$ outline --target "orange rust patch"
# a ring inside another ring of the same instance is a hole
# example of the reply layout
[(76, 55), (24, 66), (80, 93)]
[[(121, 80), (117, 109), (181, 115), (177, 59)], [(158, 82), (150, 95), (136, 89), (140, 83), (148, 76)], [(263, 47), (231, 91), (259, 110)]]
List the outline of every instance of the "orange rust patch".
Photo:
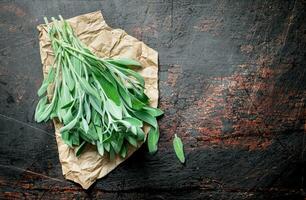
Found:
[(217, 33), (217, 29), (222, 25), (222, 21), (221, 19), (213, 18), (211, 19), (203, 19), (199, 21), (197, 25), (194, 26), (195, 29), (202, 32), (207, 32), (215, 34), (213, 35), (218, 35)]
[(24, 10), (17, 6), (13, 4), (10, 4), (6, 5), (2, 5), (0, 6), (0, 10), (7, 11), (13, 13), (17, 16), (19, 17), (23, 17), (27, 14), (26, 13)]
[(251, 53), (252, 52), (254, 47), (251, 45), (241, 45), (240, 48), (241, 52), (246, 53)]
[(21, 182), (20, 184), (19, 182), (19, 186), (25, 189), (32, 189), (33, 188), (33, 184), (29, 183), (25, 183)]
[(14, 192), (4, 192), (4, 195), (6, 199), (21, 199), (23, 197), (22, 193)]
[(167, 83), (173, 87), (174, 87), (180, 74), (182, 73), (182, 69), (180, 65), (172, 65), (168, 70), (168, 76)]
[(10, 32), (16, 32), (17, 28), (16, 26), (10, 26), (9, 29)]
[(241, 68), (243, 68), (241, 69), (247, 68), (247, 64), (241, 64), (237, 66)]
[(260, 72), (261, 77), (264, 78), (269, 78), (273, 76), (273, 74), (274, 74), (276, 73), (272, 70), (268, 68), (262, 68)]
[[(199, 134), (195, 137), (201, 146), (222, 145), (233, 147), (237, 147), (248, 148), (249, 150), (264, 149), (270, 146), (272, 142), (274, 132), (281, 132), (295, 126), (298, 115), (304, 111), (300, 111), (301, 106), (297, 106), (299, 102), (292, 102), (289, 96), (298, 96), (295, 91), (288, 91), (286, 96), (282, 95), (282, 98), (271, 98), (283, 94), (282, 88), (275, 89), (276, 81), (273, 77), (277, 77), (281, 71), (264, 66), (268, 57), (260, 58), (262, 66), (258, 67), (258, 71), (243, 74), (237, 73), (227, 77), (217, 77), (210, 79), (210, 86), (203, 91), (203, 96), (184, 111), (181, 115), (184, 126), (179, 126), (177, 132), (188, 132), (188, 130), (194, 130)], [(287, 111), (279, 110), (279, 106), (288, 105)], [(280, 126), (280, 122), (286, 122), (284, 126)]]
[(134, 27), (132, 30), (132, 34), (137, 38), (143, 38), (143, 35), (151, 35), (149, 36), (157, 37), (158, 31), (157, 33), (157, 28), (155, 23), (150, 23), (152, 24), (149, 24), (144, 27)]
[(256, 62), (259, 66), (263, 66), (264, 67), (272, 64), (273, 62), (273, 57), (270, 55), (260, 55), (260, 56), (256, 61)]
[(271, 145), (272, 144), (271, 140), (266, 138), (258, 140), (258, 138), (248, 138), (243, 140), (243, 145), (241, 145), (241, 138), (228, 138), (230, 139), (223, 140), (224, 145), (229, 146), (241, 146), (244, 148), (248, 148), (250, 152), (251, 151), (259, 149), (265, 149)]

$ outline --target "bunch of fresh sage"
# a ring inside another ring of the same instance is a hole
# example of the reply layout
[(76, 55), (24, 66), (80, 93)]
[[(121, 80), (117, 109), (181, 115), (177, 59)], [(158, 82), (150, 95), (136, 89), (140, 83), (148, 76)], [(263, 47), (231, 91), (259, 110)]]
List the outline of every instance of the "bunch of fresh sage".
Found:
[[(63, 125), (60, 131), (62, 140), (68, 145), (73, 148), (77, 148), (76, 155), (79, 156), (87, 143), (95, 145), (100, 155), (108, 154), (111, 160), (118, 154), (123, 158), (127, 156), (129, 144), (135, 147), (146, 140), (146, 136), (142, 129), (145, 123), (150, 126), (147, 139), (148, 148), (151, 153), (157, 152), (157, 145), (159, 137), (159, 132), (156, 118), (164, 113), (160, 109), (149, 107), (149, 99), (144, 92), (145, 84), (143, 77), (133, 70), (133, 68), (140, 68), (141, 64), (134, 60), (125, 58), (119, 59), (103, 59), (98, 57), (89, 50), (74, 34), (70, 25), (60, 16), (60, 20), (52, 19), (53, 23), (49, 24), (46, 18), (47, 30), (54, 56), (54, 63), (51, 67), (38, 92), (39, 100), (35, 113), (35, 121), (40, 122), (55, 119), (59, 120)], [(51, 89), (53, 94), (49, 100), (46, 93), (49, 85), (52, 85)]]

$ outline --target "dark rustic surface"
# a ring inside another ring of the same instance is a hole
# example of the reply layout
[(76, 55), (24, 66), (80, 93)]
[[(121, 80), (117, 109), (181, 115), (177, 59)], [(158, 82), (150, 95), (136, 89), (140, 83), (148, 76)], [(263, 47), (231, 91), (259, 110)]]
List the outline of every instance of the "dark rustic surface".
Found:
[[(26, 198), (49, 199), (94, 198), (113, 199), (303, 199), (305, 186), (305, 165), (304, 152), (305, 146), (306, 82), (306, 44), (305, 1), (251, 1), (153, 0), (149, 1), (133, 0), (120, 1), (116, 0), (37, 0), (11, 1), (1, 0), (0, 6), (0, 198), (15, 199)], [(86, 191), (78, 185), (66, 180), (62, 176), (52, 124), (36, 124), (33, 120), (34, 110), (38, 99), (36, 93), (42, 80), (42, 75), (36, 26), (43, 21), (43, 16), (56, 16), (61, 13), (66, 18), (101, 9), (107, 22), (111, 27), (121, 28), (158, 51), (160, 64), (160, 106), (165, 112), (165, 116), (159, 120), (161, 135), (158, 153), (154, 156), (149, 155), (144, 146), (126, 162)], [(174, 132), (184, 139), (186, 150), (187, 162), (184, 166), (180, 164), (173, 153), (171, 143)]]

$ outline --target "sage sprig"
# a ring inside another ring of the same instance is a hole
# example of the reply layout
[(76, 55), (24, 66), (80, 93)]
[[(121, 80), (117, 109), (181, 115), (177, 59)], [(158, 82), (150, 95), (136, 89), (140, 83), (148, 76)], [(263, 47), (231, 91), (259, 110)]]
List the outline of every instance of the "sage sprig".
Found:
[(178, 159), (179, 159), (181, 163), (185, 163), (185, 158), (183, 146), (182, 140), (176, 135), (178, 134), (175, 134), (175, 136), (173, 140), (173, 144), (174, 150)]
[[(105, 59), (99, 58), (86, 47), (74, 34), (70, 25), (60, 15), (60, 20), (52, 19), (53, 23), (49, 24), (46, 18), (48, 36), (50, 40), (54, 56), (54, 62), (38, 91), (39, 101), (35, 113), (35, 121), (41, 122), (56, 118), (64, 125), (60, 130), (62, 140), (72, 148), (76, 148), (76, 155), (79, 156), (85, 148), (88, 143), (96, 146), (99, 154), (103, 156), (107, 153), (112, 160), (117, 154), (123, 158), (127, 156), (129, 146), (138, 147), (140, 143), (146, 141), (146, 136), (142, 129), (144, 124), (150, 125), (150, 129), (148, 137), (148, 148), (151, 153), (156, 152), (159, 135), (158, 126), (156, 118), (164, 113), (160, 109), (149, 106), (149, 97), (144, 93), (145, 83), (143, 77), (132, 69), (142, 67), (140, 63), (134, 60), (126, 58), (114, 59), (109, 58)], [(49, 84), (54, 85), (52, 98), (48, 99), (46, 94)]]

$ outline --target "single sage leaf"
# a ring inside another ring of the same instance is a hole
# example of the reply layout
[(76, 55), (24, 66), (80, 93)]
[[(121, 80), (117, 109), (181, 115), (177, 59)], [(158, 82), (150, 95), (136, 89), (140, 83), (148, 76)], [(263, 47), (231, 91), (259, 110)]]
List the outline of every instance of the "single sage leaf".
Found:
[(112, 100), (108, 99), (105, 102), (104, 107), (105, 105), (105, 107), (114, 118), (118, 119), (122, 119), (122, 109), (121, 107), (116, 105)]
[(152, 126), (154, 127), (152, 128), (157, 128), (157, 123), (156, 118), (149, 114), (145, 112), (141, 111), (135, 111), (134, 114), (137, 118), (151, 125)]
[(146, 106), (146, 107), (143, 108), (146, 112), (155, 117), (156, 117), (160, 116), (164, 114), (163, 111), (159, 110), (161, 109), (155, 108), (154, 108)]
[(120, 156), (123, 158), (125, 158), (127, 154), (127, 147), (124, 145), (123, 145), (120, 152)]
[(118, 65), (116, 64), (127, 66), (132, 66), (141, 67), (141, 64), (137, 61), (132, 59), (126, 58), (120, 58), (116, 59), (112, 59), (106, 60), (109, 62), (113, 64)]
[(148, 133), (148, 137), (147, 142), (149, 152), (153, 154), (157, 151), (158, 147), (157, 146), (159, 138), (159, 133), (158, 129), (151, 127)]
[(86, 145), (86, 143), (87, 142), (83, 141), (80, 146), (79, 145), (76, 149), (76, 153), (75, 153), (78, 158), (84, 150)]
[(105, 79), (103, 75), (102, 75), (98, 77), (97, 78), (97, 79), (107, 96), (109, 98), (118, 106), (122, 105), (121, 104), (120, 97), (117, 90), (115, 86), (111, 84), (108, 80)]
[(82, 120), (83, 128), (86, 134), (87, 132), (88, 134), (89, 127), (87, 122), (82, 116)]
[(76, 100), (71, 100), (71, 101), (61, 107), (61, 109), (65, 109), (71, 107), (71, 105), (73, 105), (75, 101)]
[(138, 146), (137, 140), (133, 137), (131, 136), (126, 136), (127, 141), (133, 146), (136, 147)]
[(179, 159), (181, 163), (185, 163), (185, 159), (183, 145), (182, 141), (175, 133), (175, 139), (174, 137), (173, 144), (174, 150), (178, 159)]
[(37, 93), (39, 95), (37, 96), (42, 96), (47, 90), (48, 85), (52, 82), (53, 82), (55, 74), (54, 69), (53, 67), (50, 67), (47, 77), (44, 79), (42, 84)]
[(73, 134), (71, 134), (71, 138), (72, 142), (73, 145), (78, 146), (80, 145), (80, 141), (79, 132), (73, 132)]
[(104, 154), (104, 148), (103, 143), (102, 143), (98, 141), (97, 142), (97, 148), (100, 155), (103, 156)]

